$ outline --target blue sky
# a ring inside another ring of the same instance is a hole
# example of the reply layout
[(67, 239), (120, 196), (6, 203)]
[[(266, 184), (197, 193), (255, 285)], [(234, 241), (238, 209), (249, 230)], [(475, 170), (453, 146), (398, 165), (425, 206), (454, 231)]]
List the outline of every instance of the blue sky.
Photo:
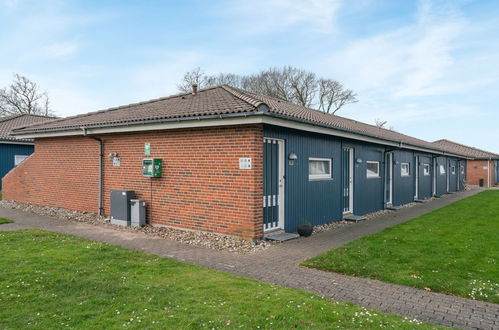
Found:
[(381, 1), (367, 0), (345, 1), (337, 0), (165, 1), (41, 1), (0, 0), (0, 86), (6, 85), (15, 73), (23, 74), (36, 81), (49, 93), (54, 110), (61, 117), (168, 95), (177, 92), (176, 86), (185, 72), (199, 66), (207, 73), (230, 72), (243, 74), (256, 72), (271, 66), (292, 65), (312, 71), (321, 76), (336, 79), (357, 92), (360, 102), (343, 108), (338, 114), (369, 123), (378, 118), (388, 121), (397, 131), (431, 141), (446, 138), (499, 153), (499, 1)]

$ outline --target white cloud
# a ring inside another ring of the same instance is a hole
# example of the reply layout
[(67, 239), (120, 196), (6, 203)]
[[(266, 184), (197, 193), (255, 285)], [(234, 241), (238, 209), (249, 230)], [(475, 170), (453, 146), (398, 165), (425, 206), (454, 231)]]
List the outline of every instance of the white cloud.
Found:
[(341, 3), (341, 0), (256, 0), (252, 1), (228, 1), (220, 8), (224, 16), (234, 19), (241, 27), (239, 32), (243, 34), (266, 33), (280, 32), (284, 29), (294, 26), (300, 26), (303, 30), (318, 33), (330, 33), (335, 31), (337, 13)]
[(73, 54), (77, 51), (78, 47), (77, 43), (74, 41), (66, 41), (64, 42), (56, 42), (49, 45), (44, 48), (44, 52), (47, 56), (52, 57), (65, 57)]

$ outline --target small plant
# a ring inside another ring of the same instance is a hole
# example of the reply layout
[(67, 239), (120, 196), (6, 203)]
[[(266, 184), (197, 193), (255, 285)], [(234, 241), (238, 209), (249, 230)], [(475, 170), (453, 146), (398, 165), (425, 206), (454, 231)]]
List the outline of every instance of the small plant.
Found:
[(307, 237), (311, 235), (313, 231), (313, 227), (311, 223), (307, 221), (305, 221), (300, 225), (298, 226), (297, 230), (299, 235), (305, 237)]

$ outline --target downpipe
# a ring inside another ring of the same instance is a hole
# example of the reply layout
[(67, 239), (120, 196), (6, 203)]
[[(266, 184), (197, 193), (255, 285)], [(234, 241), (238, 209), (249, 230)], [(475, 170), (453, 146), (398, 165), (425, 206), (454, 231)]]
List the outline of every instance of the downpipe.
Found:
[(83, 127), (82, 126), (83, 136), (87, 137), (95, 140), (99, 142), (99, 176), (98, 183), (99, 187), (98, 200), (98, 215), (102, 217), (103, 211), (102, 203), (103, 187), (103, 151), (104, 143), (102, 139), (98, 137), (94, 136), (91, 136), (87, 134), (87, 128)]

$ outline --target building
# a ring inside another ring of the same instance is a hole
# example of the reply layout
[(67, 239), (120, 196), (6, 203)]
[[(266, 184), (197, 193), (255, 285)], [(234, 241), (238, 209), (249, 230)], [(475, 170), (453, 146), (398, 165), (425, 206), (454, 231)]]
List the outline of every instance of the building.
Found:
[[(34, 141), (31, 139), (17, 139), (9, 135), (10, 131), (15, 127), (31, 125), (32, 124), (44, 122), (53, 119), (52, 117), (24, 114), (5, 117), (0, 117), (0, 179), (12, 169), (28, 157), (34, 150)], [(2, 189), (2, 185), (0, 181), (0, 192)]]
[(499, 184), (499, 154), (497, 154), (461, 144), (459, 143), (444, 139), (436, 141), (432, 143), (442, 148), (466, 155), (471, 158), (467, 160), (466, 170), (467, 174), (467, 184), (488, 187), (489, 187)]
[[(61, 119), (15, 130), (13, 135), (26, 139), (35, 139), (35, 154), (4, 178), (4, 199), (19, 201), (110, 215), (110, 190), (131, 190), (148, 204), (148, 220), (151, 224), (217, 232), (249, 238), (260, 237), (267, 231), (281, 229), (294, 233), (298, 226), (306, 221), (316, 225), (338, 220), (349, 215), (360, 215), (462, 189), (465, 176), (458, 168), (465, 165), (466, 156), (456, 152), (451, 152), (432, 143), (360, 122), (310, 109), (284, 101), (251, 93), (225, 85), (172, 96)], [(147, 172), (152, 158), (162, 160), (162, 177), (144, 177), (143, 169)]]

